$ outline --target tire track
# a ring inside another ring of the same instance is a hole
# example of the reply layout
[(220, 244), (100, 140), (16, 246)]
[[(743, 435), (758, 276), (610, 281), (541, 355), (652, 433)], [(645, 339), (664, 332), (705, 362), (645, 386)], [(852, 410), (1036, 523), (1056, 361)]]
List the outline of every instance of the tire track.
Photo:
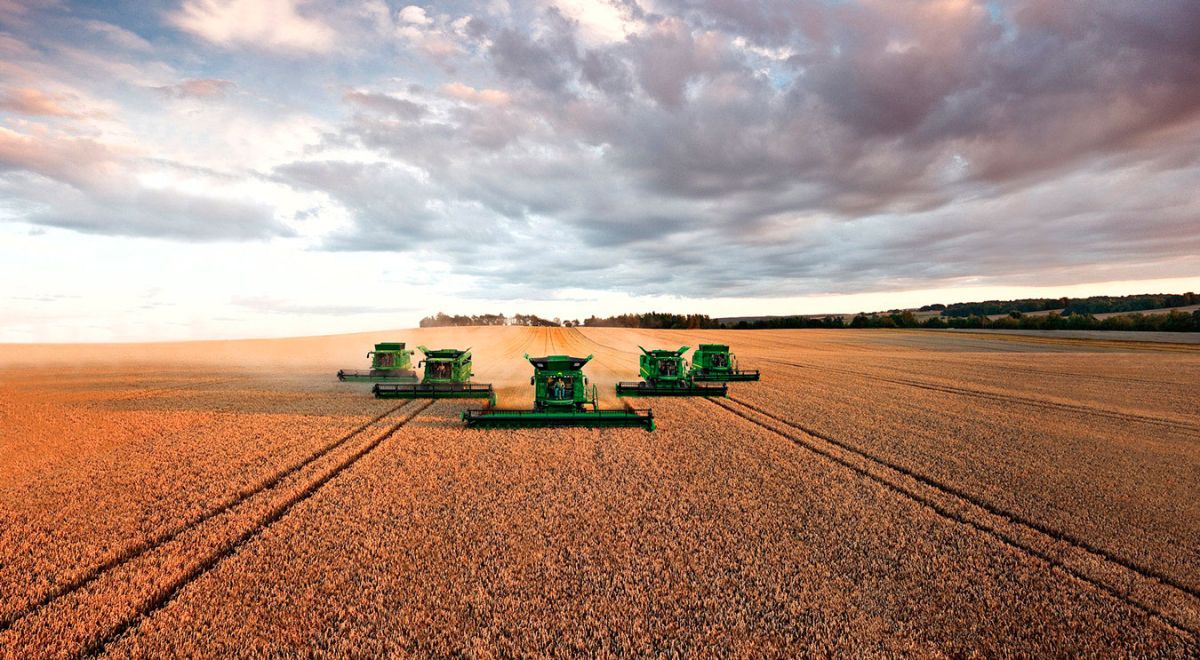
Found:
[[(860, 450), (849, 443), (815, 431), (751, 404), (732, 398), (704, 400), (857, 473), (905, 497), (929, 508), (942, 517), (980, 531), (1025, 554), (1039, 559), (1196, 639), (1200, 639), (1200, 591), (1155, 570), (1118, 557), (1085, 541), (1024, 518), (952, 486)], [(772, 424), (800, 431), (799, 435), (781, 430)], [(768, 419), (765, 423), (755, 415)]]
[(610, 350), (616, 353), (625, 353), (633, 355), (637, 355), (634, 352), (625, 350), (597, 341), (577, 328), (571, 328), (574, 332), (581, 340), (591, 344), (597, 346)]
[(115, 396), (97, 398), (91, 401), (97, 404), (108, 402), (129, 401), (138, 399), (159, 397), (183, 390), (205, 388), (237, 382), (242, 379), (235, 377), (229, 377), (200, 381), (194, 381), (180, 384), (160, 386), (125, 392), (120, 392)]
[(318, 478), (310, 482), (303, 488), (272, 508), (264, 518), (245, 530), (231, 542), (221, 547), (164, 587), (112, 630), (87, 646), (82, 652), (83, 657), (103, 655), (110, 646), (146, 619), (173, 601), (185, 588), (217, 567), (224, 560), (234, 555), (241, 548), (289, 513), (295, 506), (308, 499), (328, 483), (351, 467), (389, 438), (397, 431), (435, 403), (432, 399), (418, 406), (408, 415), (344, 459)]
[(0, 634), (4, 633), (22, 620), (48, 607), (57, 601), (82, 590), (106, 575), (164, 546), (190, 531), (217, 517), (234, 509), (245, 502), (273, 488), (286, 479), (340, 448), (362, 433), (410, 403), (405, 401), (357, 427), (348, 433), (322, 447), (306, 457), (278, 471), (249, 489), (240, 491), (217, 506), (182, 524), (135, 545), (126, 548), (115, 556), (52, 590), (37, 600), (0, 621)]
[(888, 377), (833, 367), (823, 367), (767, 358), (768, 361), (797, 368), (838, 373), (868, 378), (874, 380), (945, 393), (956, 394), (1006, 403), (1015, 403), (1037, 408), (1070, 412), (1097, 416), (1120, 421), (1156, 425), (1185, 431), (1200, 432), (1200, 427), (1180, 420), (1167, 419), (1112, 410), (1079, 404), (1072, 404), (1015, 395), (1011, 395), (901, 378)]
[[(969, 330), (934, 330), (934, 332), (951, 336), (957, 335), (961, 336), (968, 335), (977, 338), (986, 338), (1001, 341), (1074, 347), (1082, 347), (1101, 350), (1116, 351), (1188, 352), (1193, 353), (1200, 350), (1200, 345), (1192, 343), (1157, 342), (1144, 340), (1126, 340), (1098, 337), (1055, 337), (1043, 335), (1021, 334), (1011, 334), (1003, 332), (981, 332)], [(909, 333), (930, 332), (929, 330), (907, 329), (891, 331)]]

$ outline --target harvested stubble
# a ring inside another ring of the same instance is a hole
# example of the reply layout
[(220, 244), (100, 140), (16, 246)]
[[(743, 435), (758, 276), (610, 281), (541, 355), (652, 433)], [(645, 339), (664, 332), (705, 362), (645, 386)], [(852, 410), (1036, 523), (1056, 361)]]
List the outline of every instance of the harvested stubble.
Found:
[[(655, 401), (659, 430), (466, 431), (454, 420), (463, 403), (438, 402), (388, 438), (373, 429), (260, 493), (27, 617), (0, 636), (0, 648), (21, 655), (51, 640), (63, 652), (94, 650), (139, 656), (324, 651), (340, 654), (577, 653), (584, 651), (791, 655), (806, 651), (922, 654), (1196, 654), (1197, 602), (1185, 593), (1174, 601), (1118, 561), (1141, 562), (1173, 580), (1187, 582), (1186, 541), (1169, 544), (1199, 526), (1194, 507), (1196, 435), (1188, 436), (1200, 360), (1196, 355), (1092, 349), (1085, 343), (1040, 344), (951, 335), (877, 332), (703, 332), (492, 328), (405, 331), (412, 344), (473, 346), (479, 381), (496, 383), (503, 405), (529, 405), (528, 369), (521, 352), (597, 354), (587, 370), (606, 398), (613, 382), (634, 377), (636, 347), (726, 341), (748, 367), (764, 369), (764, 381), (735, 387), (729, 402)], [(279, 408), (301, 413), (336, 410), (327, 422), (344, 433), (384, 408), (358, 390), (306, 383), (299, 374), (272, 385), (236, 380), (214, 368), (200, 391), (174, 392), (168, 379), (146, 387), (157, 394), (87, 403), (87, 395), (55, 409), (65, 415), (100, 415), (99, 408), (155, 418), (223, 409), (239, 415)], [(23, 461), (62, 462), (63, 444), (30, 447)], [(112, 511), (132, 521), (106, 524), (124, 530), (149, 515), (145, 503)], [(280, 343), (279, 354), (320, 353), (317, 338)], [(352, 360), (338, 355), (308, 370), (314, 383)], [(68, 495), (60, 489), (22, 516), (46, 515)], [(329, 338), (330, 352), (358, 352), (359, 339)], [(1037, 530), (1057, 525), (1079, 539), (1063, 541)], [(790, 424), (826, 435), (846, 447), (823, 442)], [(157, 500), (170, 502), (175, 492), (164, 487)], [(1127, 397), (1119, 390), (1153, 381)], [(994, 513), (1010, 507), (1019, 520)], [(1132, 573), (1127, 589), (1111, 588)]]

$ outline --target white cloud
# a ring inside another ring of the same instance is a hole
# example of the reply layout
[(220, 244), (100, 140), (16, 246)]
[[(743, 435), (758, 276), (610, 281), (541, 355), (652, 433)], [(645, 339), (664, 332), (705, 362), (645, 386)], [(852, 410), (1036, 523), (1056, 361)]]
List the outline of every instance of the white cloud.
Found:
[(637, 31), (640, 23), (629, 18), (616, 3), (605, 0), (552, 0), (551, 4), (558, 8), (563, 14), (579, 22), (580, 35), (584, 42), (591, 44), (600, 44), (623, 41), (629, 33)]
[(467, 102), (476, 103), (482, 102), (492, 105), (507, 105), (511, 100), (510, 94), (502, 90), (494, 89), (477, 89), (456, 81), (442, 85), (441, 91), (448, 96)]
[(398, 17), (402, 22), (418, 25), (428, 25), (432, 23), (432, 19), (427, 16), (424, 8), (418, 6), (410, 5), (400, 10)]
[(168, 19), (176, 26), (211, 42), (227, 47), (248, 46), (280, 51), (301, 52), (328, 52), (335, 46), (335, 34), (332, 28), (320, 21), (303, 16), (297, 11), (301, 0), (187, 0), (179, 11), (169, 15)]
[(110, 23), (96, 20), (91, 20), (86, 22), (87, 27), (94, 32), (102, 35), (112, 43), (123, 48), (139, 51), (149, 51), (153, 48), (150, 43), (135, 33)]

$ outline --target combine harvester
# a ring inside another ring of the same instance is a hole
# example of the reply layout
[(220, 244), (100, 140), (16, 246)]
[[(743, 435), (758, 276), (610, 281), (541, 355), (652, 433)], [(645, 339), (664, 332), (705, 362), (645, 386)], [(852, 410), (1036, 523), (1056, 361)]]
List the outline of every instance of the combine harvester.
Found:
[(469, 349), (429, 349), (424, 346), (418, 346), (425, 357), (418, 365), (424, 367), (423, 377), (421, 383), (392, 383), (376, 384), (373, 389), (376, 398), (387, 399), (443, 399), (466, 398), (487, 398), (489, 407), (495, 405), (495, 393), (492, 384), (476, 384), (471, 382), (472, 372), (472, 357)]
[(398, 382), (415, 383), (417, 379), (415, 372), (412, 368), (410, 357), (414, 351), (405, 349), (405, 342), (385, 342), (375, 344), (373, 351), (367, 353), (367, 357), (372, 359), (370, 371), (339, 370), (337, 374), (338, 381), (367, 382)]
[(718, 344), (700, 344), (694, 353), (690, 373), (692, 380), (700, 382), (732, 382), (755, 381), (761, 380), (759, 370), (741, 370), (737, 368), (736, 356), (730, 354), (728, 345)]
[(642, 353), (639, 357), (639, 373), (643, 380), (639, 382), (619, 382), (616, 386), (616, 392), (619, 397), (668, 396), (727, 396), (727, 386), (723, 384), (715, 385), (696, 384), (688, 370), (687, 361), (682, 357), (690, 347), (684, 346), (677, 350), (658, 349), (648, 350), (640, 346)]
[(535, 371), (530, 383), (535, 387), (535, 402), (532, 410), (523, 410), (484, 408), (480, 410), (470, 409), (463, 411), (462, 418), (468, 427), (488, 428), (599, 427), (641, 427), (653, 432), (655, 426), (652, 411), (641, 412), (628, 407), (621, 410), (601, 410), (597, 405), (598, 395), (594, 384), (590, 388), (581, 368), (594, 356), (582, 358), (559, 355), (532, 358), (526, 353), (524, 357), (533, 365)]

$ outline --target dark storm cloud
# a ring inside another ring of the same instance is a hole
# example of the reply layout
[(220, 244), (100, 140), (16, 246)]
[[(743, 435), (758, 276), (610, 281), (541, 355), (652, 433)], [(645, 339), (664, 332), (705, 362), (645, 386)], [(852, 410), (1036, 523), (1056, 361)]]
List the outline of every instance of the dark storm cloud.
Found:
[[(575, 287), (655, 294), (763, 296), (929, 286), (958, 278), (1084, 280), (1140, 264), (1146, 276), (1170, 273), (1180, 259), (1196, 254), (1200, 212), (1192, 198), (1200, 163), (1200, 6), (1192, 0), (1151, 2), (972, 2), (964, 0), (865, 0), (858, 2), (663, 0), (650, 12), (632, 1), (622, 2), (625, 38), (597, 37), (585, 20), (539, 3), (511, 2), (512, 13), (471, 5), (419, 28), (455, 42), (454, 54), (437, 59), (437, 70), (450, 76), (408, 87), (404, 99), (362, 84), (342, 99), (353, 109), (326, 146), (366, 148), (380, 159), (372, 164), (314, 160), (280, 166), (274, 176), (299, 190), (319, 190), (349, 213), (352, 225), (326, 238), (325, 249), (426, 251), (498, 295), (530, 295)], [(544, 263), (556, 276), (543, 278), (527, 268), (530, 245), (555, 245)]]
[(493, 43), (490, 50), (491, 61), (501, 75), (526, 81), (541, 89), (553, 92), (562, 92), (576, 76), (579, 63), (573, 24), (552, 8), (544, 13), (545, 34), (536, 36), (514, 27), (501, 29), (492, 35)]

